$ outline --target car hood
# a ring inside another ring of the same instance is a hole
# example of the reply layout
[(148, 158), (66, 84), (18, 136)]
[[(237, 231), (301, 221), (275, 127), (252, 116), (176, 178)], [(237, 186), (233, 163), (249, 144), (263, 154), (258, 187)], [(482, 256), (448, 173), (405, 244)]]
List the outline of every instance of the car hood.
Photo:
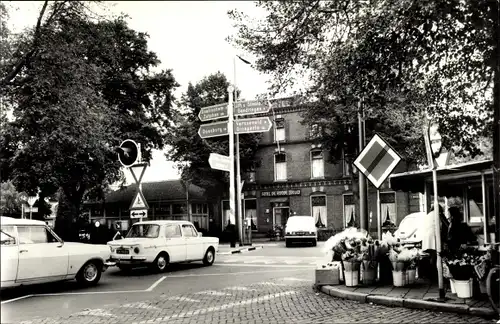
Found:
[(123, 238), (125, 239), (116, 240), (108, 242), (107, 245), (116, 246), (127, 246), (142, 245), (146, 243), (150, 244), (156, 239), (152, 238)]

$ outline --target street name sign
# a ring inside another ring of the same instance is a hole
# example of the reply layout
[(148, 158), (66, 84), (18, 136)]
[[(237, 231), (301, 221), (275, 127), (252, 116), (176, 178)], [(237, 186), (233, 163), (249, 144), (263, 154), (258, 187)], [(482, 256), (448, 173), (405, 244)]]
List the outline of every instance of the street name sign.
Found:
[(227, 118), (228, 116), (228, 103), (223, 103), (221, 104), (215, 105), (202, 108), (201, 108), (198, 116), (201, 121), (206, 121), (223, 118)]
[(389, 145), (386, 141), (376, 134), (375, 134), (370, 141), (359, 155), (354, 162), (354, 165), (371, 181), (374, 186), (378, 189), (391, 173), (401, 160), (401, 157)]
[(252, 118), (240, 119), (235, 121), (235, 134), (254, 133), (260, 133), (269, 131), (272, 126), (272, 123), (269, 117), (261, 117), (257, 118)]
[(270, 108), (270, 107), (265, 101), (261, 100), (251, 100), (247, 101), (243, 101), (235, 102), (234, 105), (234, 115), (237, 116), (241, 116), (253, 114), (265, 113), (269, 112)]
[(215, 169), (229, 172), (230, 171), (230, 167), (231, 159), (227, 156), (222, 155), (214, 153), (210, 153), (209, 160), (208, 160), (210, 165), (212, 169)]
[(141, 210), (131, 210), (130, 213), (130, 218), (134, 219), (137, 218), (147, 218), (148, 213), (147, 209), (143, 209)]
[(201, 124), (198, 133), (202, 139), (221, 136), (228, 135), (228, 122), (226, 121), (221, 121), (223, 122), (218, 122), (207, 124)]
[(129, 209), (130, 210), (138, 210), (149, 209), (149, 207), (147, 203), (141, 190), (138, 190), (135, 196)]

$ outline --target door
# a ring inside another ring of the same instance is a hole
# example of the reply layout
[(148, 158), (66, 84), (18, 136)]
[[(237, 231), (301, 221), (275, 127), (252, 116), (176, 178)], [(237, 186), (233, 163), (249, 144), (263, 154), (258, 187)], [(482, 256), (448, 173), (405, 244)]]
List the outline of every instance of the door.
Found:
[(51, 281), (63, 279), (67, 275), (69, 259), (68, 246), (61, 242), (48, 230), (47, 226), (39, 225), (29, 225), (25, 226), (18, 226), (19, 248), (19, 261), (17, 281)]
[(19, 251), (17, 241), (17, 237), (14, 226), (1, 226), (0, 234), (1, 262), (1, 279), (2, 285), (8, 282), (13, 282), (16, 280), (18, 263)]
[(165, 238), (170, 257), (170, 262), (181, 262), (186, 260), (186, 242), (182, 236), (180, 226), (176, 224), (167, 224), (165, 227)]
[(199, 238), (196, 230), (193, 225), (187, 224), (182, 224), (182, 231), (186, 244), (186, 256), (187, 260), (199, 260), (203, 259), (204, 255), (202, 238)]
[(279, 225), (283, 227), (284, 228), (288, 219), (289, 215), (289, 207), (275, 207), (273, 208), (274, 216), (274, 225)]

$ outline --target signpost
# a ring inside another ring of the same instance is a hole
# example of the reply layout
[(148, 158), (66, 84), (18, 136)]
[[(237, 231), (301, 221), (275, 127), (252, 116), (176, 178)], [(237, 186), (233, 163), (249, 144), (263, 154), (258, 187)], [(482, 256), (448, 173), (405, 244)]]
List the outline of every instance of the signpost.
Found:
[(207, 107), (201, 108), (198, 116), (201, 122), (217, 119), (223, 118), (227, 118), (228, 116), (228, 105), (227, 103), (223, 103), (221, 104), (215, 105)]
[(228, 122), (226, 121), (221, 121), (223, 122), (218, 122), (207, 124), (201, 124), (198, 133), (200, 137), (206, 139), (206, 138), (217, 137), (221, 136), (228, 135)]
[[(249, 101), (242, 101), (234, 102), (234, 112), (233, 116), (244, 116), (248, 115), (266, 113), (270, 111), (270, 106), (262, 100), (251, 100)], [(201, 108), (201, 109), (198, 115), (199, 119), (203, 122), (218, 119), (228, 118), (228, 103), (224, 103), (216, 105)]]
[(142, 209), (144, 210), (131, 210), (130, 213), (130, 218), (133, 219), (138, 218), (142, 219), (143, 218), (147, 218), (148, 210), (146, 209)]
[(37, 196), (29, 196), (27, 200), (28, 203), (30, 207), (29, 209), (30, 213), (30, 219), (32, 219), (32, 212), (36, 212), (38, 211), (38, 209), (35, 211), (33, 208), (34, 203), (35, 203), (38, 198), (38, 194)]
[(209, 160), (208, 160), (210, 165), (212, 169), (215, 169), (229, 172), (230, 170), (230, 165), (232, 160), (227, 156), (222, 155), (214, 153), (210, 153)]
[(269, 117), (262, 117), (258, 118), (254, 118), (240, 119), (235, 122), (236, 130), (235, 128), (235, 133), (239, 134), (250, 133), (260, 133), (269, 131), (272, 127), (272, 123)]

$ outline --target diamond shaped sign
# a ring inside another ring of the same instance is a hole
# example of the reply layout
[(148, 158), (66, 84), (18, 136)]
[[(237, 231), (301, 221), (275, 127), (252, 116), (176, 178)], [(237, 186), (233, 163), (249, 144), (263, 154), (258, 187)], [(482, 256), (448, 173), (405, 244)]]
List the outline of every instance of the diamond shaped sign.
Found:
[(370, 181), (374, 186), (378, 189), (392, 172), (401, 160), (401, 158), (396, 151), (391, 148), (379, 135), (375, 134), (370, 141), (359, 155), (354, 162), (354, 164)]

